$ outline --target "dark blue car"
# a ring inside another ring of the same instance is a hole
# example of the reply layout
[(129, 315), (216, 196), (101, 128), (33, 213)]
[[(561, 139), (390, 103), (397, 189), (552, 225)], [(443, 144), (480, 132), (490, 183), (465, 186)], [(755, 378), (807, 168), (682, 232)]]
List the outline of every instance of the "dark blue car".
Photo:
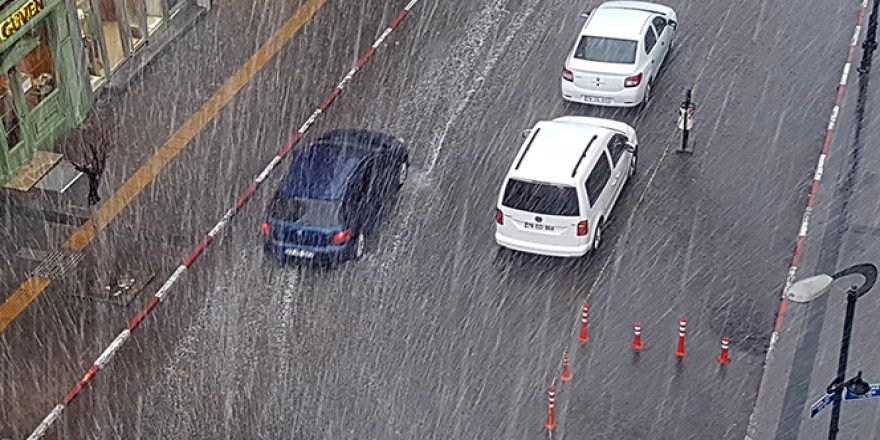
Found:
[(407, 149), (400, 139), (383, 134), (364, 130), (337, 130), (326, 134), (303, 149), (295, 151), (291, 165), (269, 205), (267, 216), (262, 228), (265, 239), (264, 248), (266, 254), (280, 261), (294, 260), (333, 264), (361, 257), (365, 251), (365, 238), (379, 223), (385, 212), (385, 208), (393, 205), (407, 176), (409, 161)]

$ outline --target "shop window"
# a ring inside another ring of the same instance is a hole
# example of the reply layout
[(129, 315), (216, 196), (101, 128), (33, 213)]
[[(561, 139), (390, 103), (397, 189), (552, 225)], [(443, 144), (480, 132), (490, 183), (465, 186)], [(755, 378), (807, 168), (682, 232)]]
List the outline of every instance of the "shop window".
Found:
[(162, 0), (146, 0), (146, 20), (148, 33), (152, 34), (159, 28), (163, 21), (164, 17), (163, 5)]
[(102, 24), (102, 30), (105, 42), (109, 63), (111, 70), (115, 70), (122, 62), (125, 59), (126, 53), (123, 47), (124, 42), (121, 30), (120, 19), (121, 12), (117, 10), (117, 5), (116, 0), (96, 0), (97, 8)]
[(0, 117), (2, 121), (7, 146), (10, 150), (19, 144), (22, 139), (21, 133), (20, 122), (18, 115), (15, 109), (14, 98), (10, 85), (9, 77), (5, 74), (0, 77)]
[(106, 76), (104, 56), (100, 42), (101, 34), (97, 18), (94, 13), (91, 4), (89, 0), (78, 0), (77, 5), (77, 12), (81, 34), (86, 55), (86, 66), (92, 88), (94, 89), (104, 81)]
[(144, 0), (125, 0), (124, 3), (126, 11), (127, 24), (130, 38), (130, 47), (136, 48), (144, 42), (145, 34), (142, 23), (145, 21), (145, 15)]
[(19, 73), (22, 90), (24, 92), (29, 109), (33, 109), (56, 89), (56, 74), (48, 31), (46, 24), (40, 24), (31, 30), (28, 35), (36, 40), (37, 44), (22, 61), (18, 63), (17, 69)]

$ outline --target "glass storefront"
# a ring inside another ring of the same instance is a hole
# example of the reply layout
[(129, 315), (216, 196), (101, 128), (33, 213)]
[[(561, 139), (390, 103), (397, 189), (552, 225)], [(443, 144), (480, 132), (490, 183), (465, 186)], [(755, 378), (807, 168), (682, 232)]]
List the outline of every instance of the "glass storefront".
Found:
[[(145, 50), (153, 38), (159, 49), (168, 42), (167, 31), (174, 37), (210, 7), (210, 0), (0, 0), (0, 184), (11, 181), (22, 166), (37, 156), (39, 151), (51, 149), (56, 138), (65, 131), (81, 123), (96, 98), (96, 90), (118, 84), (124, 87), (134, 72), (156, 53)], [(183, 26), (168, 26), (169, 21), (183, 22)], [(139, 60), (126, 63), (135, 56)]]
[(156, 31), (164, 21), (164, 10), (162, 0), (145, 0), (146, 10), (146, 23), (149, 36), (156, 32)]
[(56, 90), (55, 63), (52, 54), (48, 29), (45, 23), (41, 23), (31, 30), (25, 37), (35, 45), (27, 54), (14, 68), (20, 79), (22, 90), (26, 99), (28, 111), (32, 111)]
[(130, 48), (135, 49), (145, 42), (146, 32), (146, 22), (145, 5), (144, 0), (124, 0), (125, 9), (128, 25), (127, 25)]
[(2, 94), (2, 98), (0, 98), (0, 114), (2, 118), (5, 137), (5, 142), (7, 150), (13, 150), (18, 147), (22, 139), (20, 121), (15, 104), (15, 100), (11, 89), (8, 75), (4, 74), (0, 76), (0, 94)]
[(93, 11), (89, 0), (77, 0), (77, 12), (79, 25), (81, 32), (85, 55), (86, 70), (89, 76), (92, 89), (94, 89), (101, 85), (106, 79), (104, 48), (102, 42), (101, 33), (98, 27), (99, 22)]
[(115, 71), (145, 43), (149, 37), (158, 31), (167, 20), (167, 2), (172, 0), (77, 0), (76, 5), (80, 31), (84, 46), (87, 68), (93, 90), (101, 86), (111, 74)]
[(18, 0), (4, 3), (0, 11), (0, 121), (0, 182), (8, 181), (21, 166), (36, 156), (38, 150), (50, 147), (56, 136), (76, 123), (82, 113), (85, 103), (78, 66), (75, 60), (73, 45), (70, 38), (66, 3), (62, 0)]

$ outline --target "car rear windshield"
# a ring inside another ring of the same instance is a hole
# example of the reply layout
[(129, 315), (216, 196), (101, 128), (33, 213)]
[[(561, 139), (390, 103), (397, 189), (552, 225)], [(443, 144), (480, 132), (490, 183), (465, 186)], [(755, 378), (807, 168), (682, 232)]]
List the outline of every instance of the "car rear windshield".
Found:
[(583, 60), (599, 62), (625, 64), (631, 64), (635, 63), (638, 41), (591, 36), (582, 36), (575, 51), (574, 57)]
[(269, 208), (269, 219), (273, 220), (320, 226), (329, 226), (341, 224), (341, 201), (333, 201), (298, 198), (290, 198), (278, 197), (273, 200)]
[(515, 209), (539, 214), (559, 216), (579, 216), (579, 205), (577, 193), (575, 187), (530, 182), (514, 179), (510, 179), (507, 184), (503, 196), (502, 205)]

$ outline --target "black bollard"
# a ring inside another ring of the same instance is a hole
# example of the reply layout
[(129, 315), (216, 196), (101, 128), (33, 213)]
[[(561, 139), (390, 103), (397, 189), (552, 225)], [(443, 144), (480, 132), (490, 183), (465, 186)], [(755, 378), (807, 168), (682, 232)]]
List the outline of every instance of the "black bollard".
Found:
[(691, 89), (686, 89), (685, 100), (680, 105), (680, 116), (679, 127), (682, 131), (682, 146), (680, 152), (691, 152), (688, 148), (688, 141), (691, 121), (689, 119), (695, 111), (696, 107), (691, 98)]

